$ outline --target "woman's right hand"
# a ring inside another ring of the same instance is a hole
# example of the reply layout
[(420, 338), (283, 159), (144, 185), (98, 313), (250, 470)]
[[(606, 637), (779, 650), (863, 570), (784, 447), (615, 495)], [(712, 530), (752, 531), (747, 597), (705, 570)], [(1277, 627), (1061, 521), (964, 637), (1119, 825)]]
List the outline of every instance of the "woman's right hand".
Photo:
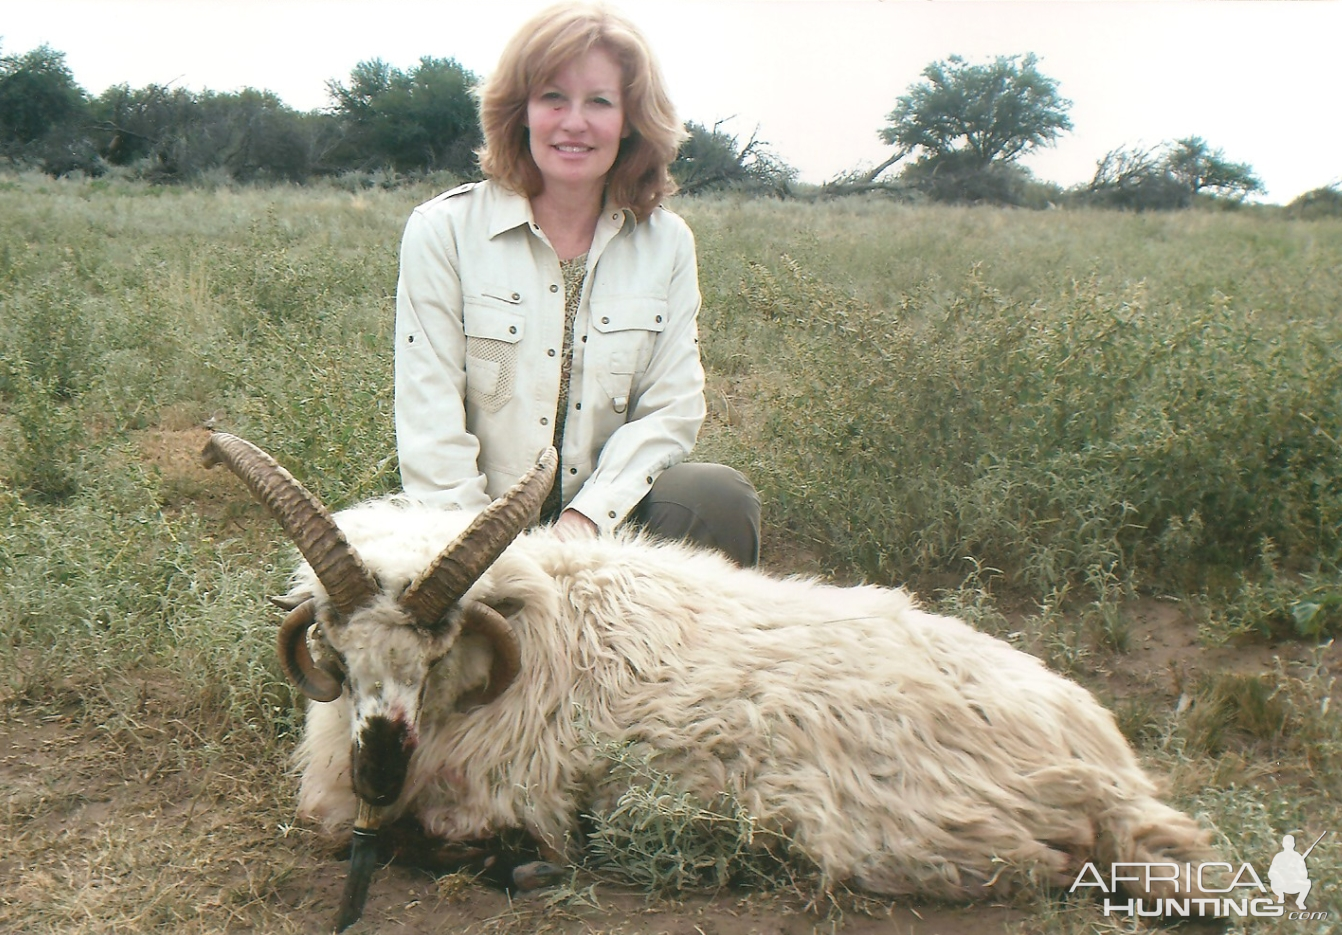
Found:
[(561, 514), (559, 518), (552, 526), (552, 530), (557, 537), (563, 541), (568, 541), (586, 538), (595, 538), (598, 534), (598, 527), (587, 517), (574, 509), (566, 509)]

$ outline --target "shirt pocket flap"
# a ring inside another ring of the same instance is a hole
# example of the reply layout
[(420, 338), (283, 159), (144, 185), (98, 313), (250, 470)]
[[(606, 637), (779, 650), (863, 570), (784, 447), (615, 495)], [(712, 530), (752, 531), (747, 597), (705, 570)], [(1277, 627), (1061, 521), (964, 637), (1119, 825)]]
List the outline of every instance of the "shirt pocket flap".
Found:
[(617, 296), (603, 297), (593, 296), (591, 300), (591, 321), (593, 329), (602, 333), (633, 331), (662, 332), (666, 325), (669, 305), (667, 299), (650, 296)]
[(466, 297), (463, 302), (463, 326), (465, 334), (471, 338), (496, 340), (511, 344), (519, 342), (523, 337), (525, 321), (525, 316), (521, 311), (486, 298)]

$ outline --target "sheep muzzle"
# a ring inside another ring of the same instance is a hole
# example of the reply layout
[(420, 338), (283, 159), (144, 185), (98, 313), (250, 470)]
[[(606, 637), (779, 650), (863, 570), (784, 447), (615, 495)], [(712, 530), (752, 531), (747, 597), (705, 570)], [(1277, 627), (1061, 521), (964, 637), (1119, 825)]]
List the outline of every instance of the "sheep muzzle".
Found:
[(405, 722), (377, 715), (366, 719), (351, 750), (352, 783), (354, 790), (360, 799), (372, 806), (379, 807), (390, 805), (399, 797), (407, 777), (410, 758), (417, 745), (410, 728)]

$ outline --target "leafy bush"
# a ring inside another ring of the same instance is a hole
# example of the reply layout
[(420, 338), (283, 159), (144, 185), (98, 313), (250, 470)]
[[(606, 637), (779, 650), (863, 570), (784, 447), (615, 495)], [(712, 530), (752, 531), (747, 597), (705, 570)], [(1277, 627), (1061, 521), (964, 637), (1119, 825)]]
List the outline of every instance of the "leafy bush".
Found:
[(1138, 211), (1183, 209), (1192, 205), (1193, 192), (1175, 176), (1163, 159), (1150, 150), (1119, 148), (1108, 153), (1099, 161), (1092, 181), (1076, 195), (1082, 204), (1100, 207), (1129, 209)]
[(777, 323), (784, 331), (779, 379), (763, 390), (764, 429), (772, 455), (756, 468), (785, 523), (866, 574), (889, 579), (935, 570), (956, 571), (967, 554), (1009, 572), (1012, 580), (1040, 594), (1114, 577), (1172, 584), (1207, 566), (1243, 568), (1265, 538), (1291, 556), (1337, 556), (1342, 545), (1342, 482), (1332, 470), (1342, 429), (1342, 371), (1334, 323), (1286, 321), (1246, 312), (1222, 295), (1198, 309), (1151, 305), (1141, 285), (1111, 292), (1094, 280), (1077, 281), (1028, 302), (1007, 298), (973, 271), (957, 289), (915, 288), (894, 314), (871, 308), (809, 274), (786, 256), (777, 267), (751, 263), (740, 289), (747, 315)]
[(483, 142), (473, 90), (480, 79), (455, 60), (426, 56), (409, 72), (392, 66), (381, 59), (361, 62), (352, 70), (348, 86), (335, 80), (326, 84), (345, 133), (336, 157), (347, 168), (364, 169), (381, 165), (401, 172), (446, 170), (468, 177), (477, 171), (475, 149)]
[(1269, 639), (1296, 637), (1315, 640), (1342, 633), (1342, 582), (1335, 575), (1318, 573), (1289, 574), (1283, 570), (1274, 542), (1264, 541), (1258, 567), (1237, 572), (1225, 593), (1200, 598), (1202, 620), (1200, 628), (1203, 641), (1216, 646), (1246, 635)]
[(1285, 209), (1288, 216), (1306, 219), (1333, 217), (1342, 217), (1342, 183), (1315, 189), (1305, 193), (1293, 200)]
[(906, 167), (899, 176), (900, 182), (909, 189), (919, 192), (934, 201), (950, 204), (986, 204), (1023, 206), (1026, 200), (1026, 193), (1033, 178), (1029, 170), (1012, 162), (996, 161), (985, 164), (973, 154), (956, 152), (936, 157), (924, 158)]

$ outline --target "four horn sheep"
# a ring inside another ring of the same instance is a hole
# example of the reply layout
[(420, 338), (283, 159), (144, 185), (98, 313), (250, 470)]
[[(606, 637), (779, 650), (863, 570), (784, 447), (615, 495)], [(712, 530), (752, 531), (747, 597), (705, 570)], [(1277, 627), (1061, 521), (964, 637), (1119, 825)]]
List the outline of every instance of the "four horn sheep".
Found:
[[(297, 759), (302, 773), (299, 812), (334, 831), (401, 818), (415, 818), (431, 839), (474, 841), (520, 827), (552, 851), (571, 856), (580, 845), (579, 816), (611, 807), (623, 791), (594, 738), (630, 745), (704, 802), (730, 793), (761, 826), (783, 836), (826, 885), (846, 884), (881, 895), (913, 894), (952, 899), (995, 897), (1030, 879), (1068, 886), (1085, 863), (1198, 861), (1209, 857), (1208, 835), (1191, 818), (1162, 803), (1111, 715), (1089, 692), (999, 639), (919, 608), (905, 591), (872, 586), (842, 588), (738, 568), (714, 552), (632, 535), (563, 542), (544, 527), (524, 532), (551, 483), (554, 453), (463, 531), (471, 517), (392, 498), (331, 514), (267, 455), (241, 439), (216, 433), (206, 449), (207, 462), (227, 464), (268, 505), (305, 558), (283, 603), (291, 612), (281, 630), (281, 659), (287, 675), (312, 699)], [(1174, 892), (1134, 892), (1159, 899)]]

